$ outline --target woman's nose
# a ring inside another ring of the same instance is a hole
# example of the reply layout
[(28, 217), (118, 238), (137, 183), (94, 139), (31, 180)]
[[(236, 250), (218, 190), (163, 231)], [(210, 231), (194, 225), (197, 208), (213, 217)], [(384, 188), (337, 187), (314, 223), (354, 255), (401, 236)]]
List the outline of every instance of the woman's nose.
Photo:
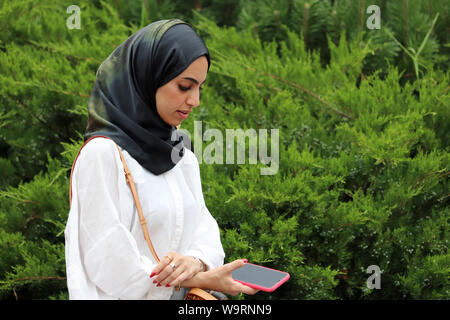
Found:
[(190, 93), (187, 99), (186, 104), (192, 107), (196, 107), (199, 105), (200, 101), (200, 91), (198, 90), (193, 90), (191, 94)]

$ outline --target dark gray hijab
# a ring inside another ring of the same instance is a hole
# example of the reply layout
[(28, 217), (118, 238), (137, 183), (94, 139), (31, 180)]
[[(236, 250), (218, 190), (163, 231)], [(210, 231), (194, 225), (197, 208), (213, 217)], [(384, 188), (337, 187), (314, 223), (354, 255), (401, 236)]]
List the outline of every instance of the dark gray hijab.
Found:
[(114, 50), (111, 54), (99, 67), (91, 96), (88, 103), (88, 123), (84, 137), (84, 141), (95, 136), (105, 136), (111, 138), (145, 168), (154, 174), (158, 175), (172, 169), (184, 154), (184, 147), (191, 148), (191, 142), (174, 127), (164, 122), (157, 113), (155, 96), (157, 89), (170, 81), (181, 73), (194, 61), (199, 57), (205, 55), (208, 61), (208, 71), (210, 63), (209, 52), (203, 41), (189, 24), (177, 19), (157, 21), (139, 30)]

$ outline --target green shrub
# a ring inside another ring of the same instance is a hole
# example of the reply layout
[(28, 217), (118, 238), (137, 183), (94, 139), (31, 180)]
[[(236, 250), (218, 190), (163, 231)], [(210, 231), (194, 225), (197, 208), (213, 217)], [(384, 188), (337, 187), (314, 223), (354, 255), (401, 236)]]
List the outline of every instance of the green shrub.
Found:
[[(386, 33), (365, 31), (362, 24), (364, 1), (310, 1), (308, 24), (304, 23), (306, 1), (283, 1), (276, 16), (271, 1), (239, 2), (235, 23), (225, 19), (224, 3), (203, 2), (202, 16), (177, 2), (158, 4), (154, 0), (126, 6), (124, 1), (82, 3), (82, 31), (65, 29), (66, 2), (0, 1), (1, 24), (9, 29), (0, 35), (0, 226), (0, 298), (5, 299), (67, 299), (63, 233), (69, 208), (68, 199), (70, 169), (82, 141), (81, 134), (86, 126), (87, 102), (99, 63), (138, 26), (171, 13), (187, 17), (204, 37), (212, 55), (212, 66), (202, 96), (201, 104), (183, 125), (194, 137), (194, 121), (202, 121), (203, 132), (210, 128), (219, 130), (225, 138), (227, 129), (279, 129), (279, 167), (275, 175), (260, 175), (265, 166), (259, 157), (257, 164), (200, 164), (205, 203), (219, 223), (227, 262), (239, 258), (289, 272), (292, 278), (275, 292), (235, 298), (262, 299), (449, 299), (449, 157), (450, 108), (446, 24), (446, 1), (434, 2), (431, 8), (423, 1), (377, 1), (385, 17), (391, 17), (385, 27), (402, 43), (417, 49), (430, 29), (433, 16), (440, 13), (423, 53), (419, 76), (415, 76), (412, 61)], [(367, 289), (368, 270), (372, 264), (381, 268), (381, 289)], [(407, 12), (408, 30), (400, 16), (396, 11)], [(212, 141), (201, 141), (200, 156)]]

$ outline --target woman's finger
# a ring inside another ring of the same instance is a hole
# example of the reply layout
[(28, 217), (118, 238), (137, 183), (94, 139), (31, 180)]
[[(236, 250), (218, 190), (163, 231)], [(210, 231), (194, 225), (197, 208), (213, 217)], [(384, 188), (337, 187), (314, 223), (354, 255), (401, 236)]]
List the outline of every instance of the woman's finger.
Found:
[(259, 290), (249, 287), (238, 282), (234, 280), (231, 276), (231, 272), (244, 266), (248, 259), (239, 259), (224, 265), (221, 272), (224, 273), (224, 278), (226, 278), (228, 282), (225, 287), (229, 288), (229, 294), (233, 295), (237, 295), (238, 293), (242, 293), (252, 295), (258, 292)]
[(173, 279), (168, 282), (168, 286), (172, 287), (176, 287), (180, 284), (182, 283), (189, 278), (189, 274), (186, 272), (184, 272), (180, 274), (175, 278)]
[(150, 276), (151, 278), (156, 275), (160, 274), (161, 271), (165, 268), (171, 263), (172, 263), (174, 259), (178, 256), (178, 254), (174, 252), (170, 252), (162, 258), (157, 265), (152, 271), (151, 275)]
[(171, 286), (175, 286), (187, 279), (192, 277), (198, 272), (196, 269), (197, 265), (195, 261), (190, 257), (184, 256), (180, 258), (180, 264), (177, 268), (176, 271), (167, 277), (164, 282), (165, 284), (169, 284)]
[(258, 292), (260, 290), (252, 288), (248, 286), (244, 285), (240, 283), (239, 284), (239, 292), (241, 292), (245, 294), (252, 295)]
[(160, 273), (155, 277), (153, 282), (156, 283), (163, 285), (167, 284), (167, 281), (165, 281), (180, 265), (181, 264), (178, 259), (174, 259), (163, 269), (162, 269)]
[(186, 270), (181, 266), (171, 271), (166, 278), (160, 281), (160, 284), (163, 286), (168, 286), (182, 274), (186, 272)]
[[(182, 283), (184, 281), (193, 277), (198, 271), (198, 264), (193, 257), (189, 256), (182, 256), (175, 252), (170, 252), (167, 256), (163, 257), (158, 265), (156, 266), (152, 272), (151, 277), (154, 277), (152, 282), (159, 285), (157, 286), (175, 286)], [(229, 272), (231, 275), (231, 268)], [(173, 257), (173, 259), (169, 259)]]
[(239, 259), (234, 261), (233, 261), (224, 265), (223, 266), (223, 271), (227, 273), (230, 273), (235, 270), (244, 266), (247, 260), (245, 259)]

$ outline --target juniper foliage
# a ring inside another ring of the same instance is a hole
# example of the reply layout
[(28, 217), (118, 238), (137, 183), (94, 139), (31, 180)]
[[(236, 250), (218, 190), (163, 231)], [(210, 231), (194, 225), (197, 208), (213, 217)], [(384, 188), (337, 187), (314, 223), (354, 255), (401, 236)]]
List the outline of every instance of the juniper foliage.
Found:
[[(68, 1), (3, 1), (0, 6), (0, 106), (0, 298), (5, 299), (67, 299), (64, 253), (64, 229), (69, 208), (68, 197), (70, 168), (80, 147), (87, 119), (87, 103), (98, 66), (114, 48), (140, 27), (154, 20), (173, 17), (185, 18), (203, 35), (211, 52), (212, 65), (199, 107), (182, 127), (194, 134), (194, 121), (203, 121), (203, 131), (213, 127), (225, 135), (227, 129), (280, 129), (280, 162), (277, 174), (264, 176), (259, 173), (264, 164), (201, 164), (202, 183), (206, 204), (219, 223), (227, 261), (239, 258), (290, 272), (292, 278), (275, 292), (235, 298), (258, 299), (449, 299), (449, 144), (448, 1), (369, 1), (381, 7), (382, 26), (381, 30), (367, 30), (365, 26), (367, 1), (315, 1), (291, 0), (274, 3), (270, 1), (81, 1), (81, 30), (66, 28)], [(366, 269), (370, 264), (381, 267), (381, 290), (368, 290)], [(414, 55), (422, 45), (417, 74), (411, 57), (401, 46)], [(212, 142), (202, 141), (202, 152)]]

